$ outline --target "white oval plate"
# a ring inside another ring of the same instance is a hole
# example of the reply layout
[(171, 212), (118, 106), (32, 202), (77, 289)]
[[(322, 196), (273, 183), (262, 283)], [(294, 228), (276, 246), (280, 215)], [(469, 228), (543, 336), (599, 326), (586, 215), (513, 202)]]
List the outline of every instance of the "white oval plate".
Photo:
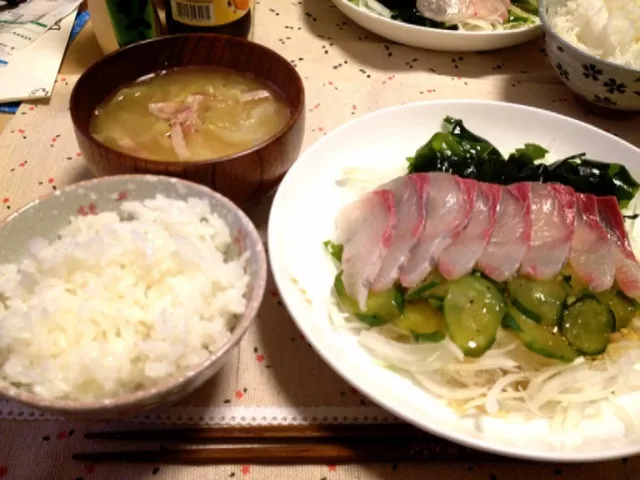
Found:
[(522, 29), (491, 32), (459, 32), (422, 27), (391, 20), (355, 6), (347, 0), (332, 0), (337, 8), (354, 22), (363, 28), (383, 37), (398, 43), (413, 47), (437, 51), (466, 52), (484, 51), (493, 50), (509, 47), (527, 42), (541, 35), (542, 31), (541, 24)]
[[(448, 115), (462, 119), (471, 130), (491, 141), (503, 152), (510, 152), (526, 143), (537, 143), (549, 149), (553, 159), (585, 151), (592, 158), (620, 162), (640, 172), (640, 150), (613, 136), (588, 125), (550, 112), (514, 104), (485, 101), (452, 100), (415, 103), (376, 111), (340, 127), (310, 147), (291, 168), (276, 194), (270, 216), (268, 234), (269, 255), (276, 283), (287, 307), (298, 327), (317, 352), (338, 374), (373, 401), (403, 419), (425, 430), (459, 443), (505, 455), (537, 460), (587, 462), (628, 456), (640, 452), (640, 439), (630, 440), (625, 437), (622, 423), (612, 416), (584, 420), (572, 435), (582, 443), (569, 449), (561, 446), (550, 432), (548, 420), (525, 421), (518, 419), (502, 419), (481, 415), (460, 419), (446, 404), (400, 375), (382, 367), (359, 345), (355, 336), (335, 330), (329, 318), (327, 307), (336, 270), (321, 244), (334, 235), (334, 220), (340, 207), (350, 199), (344, 188), (336, 184), (346, 166), (397, 168), (399, 172), (406, 171), (406, 158), (441, 128), (443, 118)], [(636, 418), (640, 418), (640, 393), (626, 397), (624, 405), (634, 405)]]

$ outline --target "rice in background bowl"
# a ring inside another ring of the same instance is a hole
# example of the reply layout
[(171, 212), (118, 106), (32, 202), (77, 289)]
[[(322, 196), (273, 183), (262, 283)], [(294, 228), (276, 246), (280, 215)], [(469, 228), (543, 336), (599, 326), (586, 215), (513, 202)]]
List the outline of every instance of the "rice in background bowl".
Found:
[(633, 0), (568, 0), (564, 1), (547, 1), (548, 8), (547, 13), (550, 26), (562, 37), (576, 47), (604, 60), (635, 70), (640, 69), (640, 3)]
[[(76, 184), (25, 207), (0, 226), (0, 289), (3, 293), (0, 320), (0, 394), (20, 402), (69, 417), (104, 418), (125, 415), (174, 401), (196, 388), (217, 372), (252, 322), (264, 293), (266, 278), (266, 260), (260, 237), (248, 218), (228, 200), (202, 186), (167, 177), (136, 175), (109, 177)], [(29, 251), (28, 260), (24, 260), (18, 277), (15, 264)], [(124, 222), (114, 212), (120, 209)]]
[(640, 111), (640, 3), (636, 0), (540, 0), (540, 17), (545, 33), (546, 50), (550, 61), (562, 81), (577, 94), (590, 102), (611, 110)]

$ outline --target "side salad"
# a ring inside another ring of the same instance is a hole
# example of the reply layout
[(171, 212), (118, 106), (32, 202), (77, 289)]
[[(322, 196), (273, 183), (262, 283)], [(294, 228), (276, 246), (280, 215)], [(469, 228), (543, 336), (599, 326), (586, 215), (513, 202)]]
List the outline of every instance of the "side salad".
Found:
[[(430, 28), (465, 31), (487, 31), (519, 29), (539, 24), (537, 0), (511, 0), (506, 10), (506, 18), (480, 17), (469, 17), (462, 20), (452, 17), (451, 20), (430, 18), (422, 13), (418, 7), (419, 0), (347, 0), (360, 8), (389, 19), (413, 25)], [(435, 0), (435, 3), (448, 4), (450, 0)]]

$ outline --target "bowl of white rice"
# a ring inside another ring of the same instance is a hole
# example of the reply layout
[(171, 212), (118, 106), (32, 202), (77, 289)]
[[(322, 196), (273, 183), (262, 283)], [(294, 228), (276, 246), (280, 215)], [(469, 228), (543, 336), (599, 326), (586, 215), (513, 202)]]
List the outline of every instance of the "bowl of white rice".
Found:
[(29, 204), (0, 224), (0, 396), (65, 417), (100, 419), (129, 416), (146, 409), (172, 403), (209, 380), (227, 360), (255, 318), (265, 290), (267, 262), (262, 241), (250, 219), (229, 200), (203, 186), (170, 177), (145, 175), (124, 175), (94, 179), (67, 187)]
[(580, 97), (607, 109), (629, 111), (640, 111), (640, 2), (636, 0), (540, 0), (540, 18), (545, 32), (546, 48), (550, 61), (563, 82)]

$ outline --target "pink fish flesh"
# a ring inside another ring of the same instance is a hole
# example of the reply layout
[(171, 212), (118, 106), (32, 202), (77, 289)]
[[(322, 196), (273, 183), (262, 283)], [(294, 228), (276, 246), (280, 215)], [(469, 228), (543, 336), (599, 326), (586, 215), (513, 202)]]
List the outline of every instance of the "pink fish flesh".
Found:
[(632, 250), (624, 225), (624, 220), (615, 197), (598, 197), (577, 193), (569, 187), (561, 185), (524, 182), (505, 187), (463, 179), (447, 173), (435, 172), (407, 175), (393, 180), (344, 207), (337, 217), (338, 240), (343, 246), (342, 268), (345, 290), (364, 310), (369, 292), (387, 290), (397, 281), (409, 288), (419, 285), (436, 265), (445, 278), (452, 280), (467, 274), (475, 267), (494, 280), (504, 282), (519, 273), (541, 280), (554, 279), (567, 262), (593, 292), (606, 291), (616, 281), (621, 290), (631, 298), (640, 298), (640, 267)]
[(439, 272), (447, 279), (455, 279), (470, 273), (487, 246), (495, 227), (498, 208), (502, 194), (502, 188), (496, 185), (485, 184), (469, 180), (463, 180), (474, 198), (473, 209), (470, 220), (461, 234), (447, 247), (442, 251), (438, 263)]
[(576, 218), (574, 238), (571, 247), (569, 258), (570, 265), (579, 279), (587, 285), (592, 292), (599, 292), (607, 290), (613, 285), (615, 275), (615, 269), (613, 251), (607, 230), (601, 221), (598, 211), (598, 202), (596, 196), (588, 194), (577, 194)]
[(396, 231), (379, 271), (372, 285), (372, 291), (384, 291), (391, 287), (398, 277), (400, 269), (405, 263), (411, 249), (418, 240), (424, 228), (426, 213), (426, 203), (429, 185), (429, 174), (415, 174), (395, 179), (380, 188), (393, 192), (397, 219)]
[(632, 250), (624, 225), (624, 219), (616, 201), (615, 197), (598, 197), (597, 201), (599, 218), (607, 232), (612, 245), (615, 269), (615, 279), (622, 291), (628, 296), (632, 298), (640, 298), (640, 267)]
[(508, 15), (508, 8), (510, 5), (510, 0), (417, 0), (416, 7), (422, 16), (432, 20), (449, 24), (452, 24), (474, 19), (478, 19), (490, 21), (500, 20), (501, 21), (506, 19)]
[(397, 220), (394, 196), (391, 191), (381, 189), (369, 193), (351, 203), (342, 209), (337, 219), (338, 239), (343, 246), (342, 266), (343, 272), (343, 281), (346, 293), (356, 300), (361, 309), (365, 310), (367, 297), (372, 284), (382, 265), (383, 260), (391, 245), (395, 233)]
[(571, 188), (557, 184), (546, 184), (533, 182), (528, 184), (530, 188), (531, 214), (531, 239), (528, 250), (521, 263), (521, 273), (538, 280), (549, 280), (557, 276), (567, 260), (574, 234), (576, 197), (575, 192)]
[(507, 188), (495, 185), (502, 192), (496, 218), (496, 224), (486, 247), (477, 261), (478, 269), (494, 280), (502, 282), (507, 280), (516, 274), (528, 248), (531, 236), (530, 207), (529, 190), (525, 184), (517, 184)]
[(446, 173), (435, 172), (437, 173), (429, 173), (429, 192), (427, 202), (425, 226), (406, 263), (400, 271), (399, 280), (404, 287), (412, 287), (420, 283), (435, 266), (441, 253), (464, 229), (470, 218), (473, 202), (468, 188), (460, 178)]

